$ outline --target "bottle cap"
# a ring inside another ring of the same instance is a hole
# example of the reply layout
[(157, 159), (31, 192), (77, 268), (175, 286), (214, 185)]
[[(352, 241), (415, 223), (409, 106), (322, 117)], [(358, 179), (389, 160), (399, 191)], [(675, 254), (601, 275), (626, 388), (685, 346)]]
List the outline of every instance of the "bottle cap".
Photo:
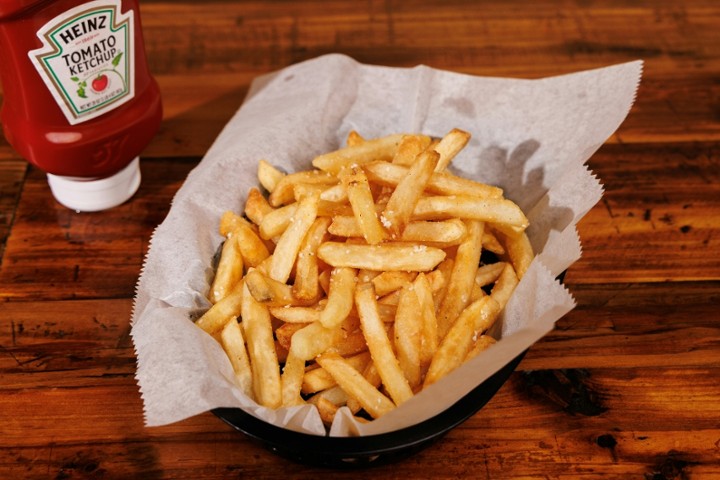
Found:
[(141, 175), (138, 156), (136, 157), (121, 171), (109, 177), (101, 178), (71, 177), (47, 174), (48, 183), (54, 196), (58, 202), (70, 209), (88, 212), (104, 210), (120, 205), (133, 196), (140, 184)]

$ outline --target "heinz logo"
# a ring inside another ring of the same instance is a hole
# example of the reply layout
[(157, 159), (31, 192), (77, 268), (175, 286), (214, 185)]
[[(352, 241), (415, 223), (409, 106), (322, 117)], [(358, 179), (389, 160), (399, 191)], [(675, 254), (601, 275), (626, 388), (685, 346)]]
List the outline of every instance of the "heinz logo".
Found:
[(67, 45), (77, 38), (88, 34), (98, 30), (106, 29), (108, 17), (104, 15), (102, 16), (92, 17), (75, 24), (63, 31), (59, 33), (59, 38)]

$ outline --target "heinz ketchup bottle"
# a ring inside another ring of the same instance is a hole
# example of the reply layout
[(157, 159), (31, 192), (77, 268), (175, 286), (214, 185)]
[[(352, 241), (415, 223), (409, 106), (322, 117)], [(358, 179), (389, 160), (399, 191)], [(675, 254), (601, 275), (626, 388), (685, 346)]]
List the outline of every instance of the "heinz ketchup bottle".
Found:
[(76, 0), (1, 0), (0, 5), (0, 70), (4, 99), (1, 117), (6, 139), (24, 158), (46, 172), (53, 195), (63, 206), (80, 211), (102, 210), (121, 204), (134, 194), (140, 183), (139, 155), (158, 130), (162, 117), (162, 106), (158, 87), (148, 70), (136, 0), (98, 0), (87, 2)]

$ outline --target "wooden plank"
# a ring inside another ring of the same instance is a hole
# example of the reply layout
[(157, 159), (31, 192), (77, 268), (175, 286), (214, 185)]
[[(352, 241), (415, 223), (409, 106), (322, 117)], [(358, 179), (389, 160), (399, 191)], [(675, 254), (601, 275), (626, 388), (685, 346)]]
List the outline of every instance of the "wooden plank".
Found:
[[(715, 478), (720, 470), (706, 452), (705, 442), (718, 430), (703, 431), (700, 435), (688, 435), (683, 432), (623, 431), (584, 436), (578, 432), (555, 435), (548, 429), (539, 431), (526, 429), (516, 430), (513, 438), (490, 438), (481, 445), (471, 444), (473, 429), (464, 434), (462, 426), (430, 448), (397, 464), (373, 468), (370, 472), (378, 478), (397, 478), (398, 470), (411, 478), (453, 479), (458, 478), (488, 479), (509, 477), (545, 480), (549, 478), (594, 480), (629, 478)], [(87, 478), (102, 477), (195, 479), (200, 478), (241, 478), (274, 479), (315, 478), (329, 475), (339, 479), (360, 478), (369, 471), (352, 472), (314, 468), (296, 464), (275, 456), (256, 445), (236, 438), (238, 434), (206, 434), (199, 440), (183, 436), (175, 441), (137, 440), (130, 443), (100, 442), (93, 445), (56, 443), (49, 447), (14, 447), (7, 450), (13, 464), (0, 464), (0, 472), (11, 478)], [(447, 462), (448, 455), (463, 454), (463, 462)], [(675, 438), (682, 436), (685, 449), (678, 450)], [(499, 443), (505, 444), (502, 452), (492, 448)], [(567, 449), (560, 455), (552, 452), (561, 448)], [(599, 446), (614, 442), (614, 448)]]
[(659, 367), (720, 365), (720, 317), (717, 309), (720, 304), (720, 282), (679, 282), (658, 284), (567, 285), (578, 301), (578, 307), (558, 321), (555, 329), (532, 347), (519, 366), (521, 370), (556, 368), (599, 367), (613, 367), (632, 368), (636, 366)]
[(0, 264), (2, 260), (5, 244), (15, 218), (15, 214), (27, 168), (27, 164), (22, 160), (2, 160), (0, 163)]
[[(683, 367), (673, 368), (659, 367), (541, 370), (514, 373), (512, 379), (479, 415), (472, 427), (493, 430), (498, 438), (513, 436), (512, 430), (532, 426), (545, 425), (545, 417), (549, 417), (549, 427), (560, 418), (574, 418), (577, 424), (588, 422), (590, 417), (647, 430), (658, 428), (681, 431), (699, 431), (719, 428), (711, 422), (720, 415), (720, 386), (717, 381), (720, 368), (715, 366), (692, 368)], [(71, 422), (74, 417), (78, 423), (57, 436), (67, 442), (122, 439), (124, 435), (137, 435), (146, 433), (142, 424), (142, 404), (136, 386), (96, 382), (83, 388), (62, 385), (49, 389), (2, 389), (0, 417), (3, 421), (4, 438), (0, 439), (0, 446), (18, 445), (31, 446), (45, 441), (41, 426), (54, 417), (60, 422)], [(184, 421), (173, 427), (182, 431)], [(32, 417), (26, 414), (32, 406)]]
[(92, 384), (119, 385), (132, 388), (135, 384), (135, 357), (130, 336), (131, 299), (87, 300), (56, 302), (43, 301), (35, 302), (8, 302), (3, 305), (3, 321), (0, 325), (0, 376), (4, 377), (3, 388), (7, 390), (32, 389), (42, 390), (61, 385), (65, 388), (85, 388)]
[[(718, 12), (710, 2), (697, 2), (679, 7), (675, 3), (637, 2), (613, 6), (548, 1), (534, 2), (532, 11), (519, 8), (517, 2), (486, 4), (458, 4), (435, 2), (405, 2), (389, 5), (374, 1), (360, 7), (349, 2), (260, 2), (208, 2), (200, 6), (187, 3), (168, 5), (163, 2), (146, 2), (142, 4), (143, 25), (154, 71), (203, 70), (225, 71), (247, 65), (272, 69), (333, 50), (371, 58), (374, 63), (414, 65), (420, 63), (481, 69), (509, 69), (521, 65), (532, 72), (541, 72), (553, 67), (532, 62), (532, 58), (542, 57), (567, 66), (571, 61), (583, 68), (599, 60), (615, 58), (665, 59), (668, 55), (692, 66), (698, 52), (715, 53), (701, 45), (712, 40)], [(167, 23), (168, 13), (174, 16), (173, 26)], [(481, 56), (485, 61), (481, 63), (474, 61)], [(682, 20), (684, 28), (676, 28)], [(643, 29), (635, 28), (643, 21)]]
[(0, 297), (13, 298), (57, 299), (62, 298), (133, 297), (136, 283), (152, 231), (164, 219), (173, 196), (197, 160), (153, 160), (141, 162), (143, 179), (140, 189), (132, 199), (119, 207), (103, 212), (78, 214), (60, 205), (53, 199), (44, 175), (38, 169), (31, 169), (26, 180), (12, 233), (8, 239), (3, 263), (0, 269)]
[(636, 281), (640, 282), (674, 280), (720, 280), (720, 240), (715, 233), (720, 227), (720, 170), (719, 151), (716, 144), (647, 145), (615, 145), (603, 147), (589, 162), (589, 166), (604, 184), (605, 191), (602, 201), (591, 210), (578, 226), (583, 246), (583, 258), (569, 269), (566, 279), (570, 283), (602, 283)]
[[(698, 369), (642, 369), (557, 370), (515, 374), (483, 410), (432, 447), (398, 465), (379, 470), (378, 474), (400, 468), (411, 478), (423, 477), (429, 464), (447, 477), (497, 478), (506, 475), (534, 478), (550, 477), (599, 478), (603, 475), (650, 475), (668, 459), (683, 463), (685, 476), (720, 472), (715, 443), (720, 431), (713, 422), (720, 414), (720, 386), (715, 380), (720, 372), (717, 367)], [(129, 388), (97, 385), (85, 389), (23, 390), (0, 396), (0, 415), (4, 434), (0, 441), (0, 473), (7, 475), (22, 465), (27, 472), (59, 474), (62, 469), (104, 470), (106, 476), (126, 478), (161, 470), (164, 478), (196, 478), (216, 472), (251, 475), (255, 478), (282, 478), (291, 470), (298, 479), (318, 470), (291, 464), (251, 445), (246, 437), (232, 431), (209, 413), (171, 426), (146, 429), (141, 424), (141, 406), (137, 392)], [(64, 426), (55, 431), (50, 445), (43, 432), (49, 424)], [(463, 458), (462, 462), (447, 462), (449, 458)]]
[[(594, 480), (632, 478), (715, 478), (720, 470), (710, 459), (695, 453), (714, 431), (690, 437), (680, 432), (615, 432), (588, 439), (579, 434), (562, 436), (545, 431), (526, 440), (519, 435), (535, 433), (527, 430), (516, 431), (517, 438), (502, 441), (510, 447), (503, 452), (488, 451), (487, 446), (495, 443), (495, 438), (472, 449), (466, 442), (469, 437), (457, 435), (458, 429), (435, 446), (399, 463), (370, 470), (376, 478), (398, 478), (398, 470), (411, 478), (436, 479), (474, 478), (478, 480), (509, 477), (544, 480), (548, 478)], [(136, 441), (128, 444), (105, 442), (91, 446), (56, 444), (51, 448), (15, 447), (7, 451), (17, 463), (0, 466), (0, 472), (11, 478), (87, 478), (102, 477), (195, 479), (202, 478), (302, 479), (329, 476), (339, 479), (361, 478), (367, 471), (350, 472), (306, 467), (275, 457), (257, 445), (218, 435), (209, 440), (197, 442), (183, 438), (174, 442)], [(667, 438), (681, 436), (689, 448), (679, 452)], [(616, 440), (621, 447), (607, 448), (597, 445), (599, 438)], [(559, 456), (551, 452), (556, 448), (565, 448), (575, 452), (578, 444), (583, 445), (583, 453), (565, 453)], [(462, 462), (447, 462), (448, 454), (464, 454)], [(631, 455), (617, 453), (619, 448), (645, 450)], [(218, 449), (218, 445), (229, 444), (227, 448)]]

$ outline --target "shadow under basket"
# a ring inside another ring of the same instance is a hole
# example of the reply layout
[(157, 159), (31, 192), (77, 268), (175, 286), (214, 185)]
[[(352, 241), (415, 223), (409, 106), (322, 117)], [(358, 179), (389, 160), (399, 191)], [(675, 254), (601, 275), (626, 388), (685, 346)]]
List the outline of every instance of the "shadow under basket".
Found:
[(508, 379), (524, 356), (524, 352), (443, 412), (423, 422), (395, 431), (381, 434), (358, 437), (335, 437), (311, 435), (280, 428), (259, 419), (237, 408), (214, 408), (213, 413), (232, 427), (242, 432), (278, 455), (303, 464), (322, 467), (344, 469), (354, 469), (387, 464), (409, 457), (437, 441), (452, 429), (478, 412), (496, 393)]

